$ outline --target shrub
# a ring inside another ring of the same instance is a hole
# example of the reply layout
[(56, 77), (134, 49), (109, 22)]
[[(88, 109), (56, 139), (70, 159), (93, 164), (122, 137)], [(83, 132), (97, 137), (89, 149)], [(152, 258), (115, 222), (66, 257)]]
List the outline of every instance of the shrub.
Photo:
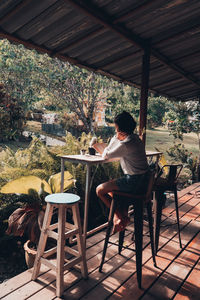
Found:
[(3, 91), (3, 87), (1, 85), (0, 88), (0, 129), (1, 127), (0, 135), (0, 139), (5, 140), (11, 140), (19, 137), (22, 133), (25, 122), (25, 116), (23, 108), (19, 101), (16, 101), (18, 100), (12, 98)]
[[(8, 148), (2, 152), (0, 166), (1, 171), (0, 178), (0, 188), (9, 181), (19, 178), (22, 176), (34, 175), (46, 180), (48, 179), (50, 175), (60, 172), (60, 159), (59, 155), (75, 154), (79, 154), (81, 149), (88, 149), (92, 134), (83, 133), (78, 139), (69, 133), (66, 135), (66, 145), (48, 148), (38, 139), (34, 138), (27, 149), (23, 150), (18, 150), (16, 153)], [(107, 211), (96, 195), (96, 186), (101, 183), (113, 178), (121, 176), (121, 170), (118, 162), (101, 165), (98, 167), (94, 166), (92, 171), (94, 175), (94, 180), (91, 192), (91, 198), (89, 211), (89, 215), (93, 216), (91, 219), (89, 216), (89, 227), (93, 227), (103, 222), (104, 222)], [(85, 184), (86, 166), (79, 164), (73, 164), (69, 162), (65, 162), (65, 170), (69, 171), (72, 174), (76, 181), (76, 187), (74, 192), (81, 196), (81, 215), (83, 215), (85, 190)], [(102, 138), (97, 138), (100, 143)], [(0, 194), (0, 201), (2, 199)]]

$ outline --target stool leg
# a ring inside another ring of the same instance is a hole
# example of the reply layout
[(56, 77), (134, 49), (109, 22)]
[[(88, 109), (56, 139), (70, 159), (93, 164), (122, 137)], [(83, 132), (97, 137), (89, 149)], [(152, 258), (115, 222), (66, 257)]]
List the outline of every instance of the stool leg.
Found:
[(123, 246), (125, 231), (125, 230), (121, 231), (119, 233), (119, 240), (118, 249), (119, 255), (121, 253)]
[(148, 218), (149, 227), (150, 237), (151, 246), (152, 254), (154, 265), (155, 267), (156, 265), (155, 253), (154, 242), (153, 227), (152, 211), (152, 203), (149, 201), (146, 206), (147, 210)]
[(65, 237), (65, 233), (66, 213), (66, 209), (65, 205), (61, 205), (61, 203), (58, 208), (58, 232), (57, 251), (57, 267), (56, 290), (56, 296), (60, 297), (62, 295), (64, 288), (64, 255)]
[(81, 271), (83, 278), (87, 279), (88, 275), (88, 273), (86, 261), (86, 252), (84, 242), (83, 243), (82, 229), (80, 217), (79, 208), (78, 203), (72, 207), (74, 223), (79, 230), (78, 234), (76, 235), (77, 239), (77, 242), (78, 250), (82, 257), (81, 266)]
[(162, 208), (162, 204), (163, 192), (156, 192), (155, 198), (154, 213), (154, 222), (155, 220), (154, 228), (155, 246), (155, 253), (157, 253), (158, 249), (159, 242), (160, 226), (161, 222)]
[(101, 265), (100, 263), (99, 272), (103, 271), (102, 270), (102, 269), (104, 262), (107, 249), (109, 239), (112, 226), (113, 222), (113, 220), (116, 204), (114, 200), (114, 198), (111, 203), (110, 211), (109, 216), (109, 220), (106, 232), (106, 235), (104, 245), (102, 256)]
[(47, 203), (46, 209), (44, 217), (43, 224), (40, 237), (39, 243), (37, 248), (37, 252), (34, 264), (32, 276), (32, 280), (35, 280), (38, 276), (41, 264), (41, 263), (40, 259), (44, 252), (47, 240), (47, 229), (49, 226), (50, 225), (53, 212), (53, 205), (52, 205), (49, 203)]
[(175, 202), (176, 212), (177, 222), (178, 230), (179, 240), (180, 248), (182, 248), (182, 244), (181, 240), (180, 231), (179, 216), (178, 204), (177, 189), (175, 189), (174, 192)]
[(135, 202), (134, 215), (135, 234), (135, 238), (136, 256), (136, 263), (137, 275), (138, 287), (141, 288), (142, 270), (142, 252), (143, 234), (143, 201), (137, 201)]

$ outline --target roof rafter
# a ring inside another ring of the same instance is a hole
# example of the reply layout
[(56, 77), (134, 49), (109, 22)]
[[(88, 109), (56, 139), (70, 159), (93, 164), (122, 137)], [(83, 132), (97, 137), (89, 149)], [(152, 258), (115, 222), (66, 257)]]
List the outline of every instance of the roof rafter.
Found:
[[(79, 0), (64, 0), (72, 5), (94, 20), (94, 21), (99, 23), (111, 30), (122, 37), (132, 44), (144, 50), (150, 45), (150, 41), (142, 39), (141, 37), (126, 28), (120, 24), (120, 25), (114, 23), (109, 20), (113, 19), (104, 12), (98, 8), (98, 10), (91, 2)], [(153, 56), (165, 65), (183, 77), (196, 85), (200, 87), (200, 81), (187, 71), (182, 68), (168, 58), (168, 57), (164, 55), (155, 48), (152, 48), (151, 51), (152, 56)]]

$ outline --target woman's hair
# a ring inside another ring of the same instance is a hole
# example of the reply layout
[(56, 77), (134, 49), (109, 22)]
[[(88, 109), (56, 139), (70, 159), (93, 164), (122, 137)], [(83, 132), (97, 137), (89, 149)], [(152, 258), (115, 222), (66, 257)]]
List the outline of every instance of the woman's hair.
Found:
[(133, 118), (128, 112), (124, 111), (123, 112), (117, 115), (114, 119), (114, 123), (118, 125), (119, 130), (128, 134), (132, 134), (136, 127), (136, 122)]

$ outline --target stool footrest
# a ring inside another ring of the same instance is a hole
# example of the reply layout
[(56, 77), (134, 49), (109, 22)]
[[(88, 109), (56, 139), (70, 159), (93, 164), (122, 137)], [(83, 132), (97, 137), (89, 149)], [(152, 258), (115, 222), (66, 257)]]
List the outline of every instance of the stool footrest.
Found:
[(75, 265), (81, 262), (82, 260), (82, 256), (75, 258), (64, 264), (64, 271), (71, 268)]
[(45, 258), (56, 253), (57, 251), (57, 246), (55, 246), (55, 247), (45, 251), (44, 252), (42, 256)]
[(67, 246), (65, 246), (64, 249), (64, 251), (71, 254), (75, 256), (79, 256), (80, 255), (78, 251), (74, 249)]
[[(71, 229), (75, 228), (75, 225), (67, 222), (65, 224), (65, 228), (67, 229)], [(53, 223), (55, 224), (52, 224), (49, 226), (49, 230), (53, 230), (58, 228), (58, 223)]]
[(40, 258), (41, 262), (42, 263), (51, 269), (53, 269), (55, 272), (57, 268), (56, 267), (53, 263), (46, 259), (42, 257)]
[(58, 233), (56, 233), (56, 232), (51, 230), (47, 230), (47, 234), (49, 238), (50, 237), (56, 240), (58, 240)]
[(65, 234), (65, 239), (66, 239), (72, 236), (73, 235), (78, 234), (79, 233), (79, 229), (78, 228), (74, 228), (76, 229), (73, 229), (69, 231), (66, 233)]

